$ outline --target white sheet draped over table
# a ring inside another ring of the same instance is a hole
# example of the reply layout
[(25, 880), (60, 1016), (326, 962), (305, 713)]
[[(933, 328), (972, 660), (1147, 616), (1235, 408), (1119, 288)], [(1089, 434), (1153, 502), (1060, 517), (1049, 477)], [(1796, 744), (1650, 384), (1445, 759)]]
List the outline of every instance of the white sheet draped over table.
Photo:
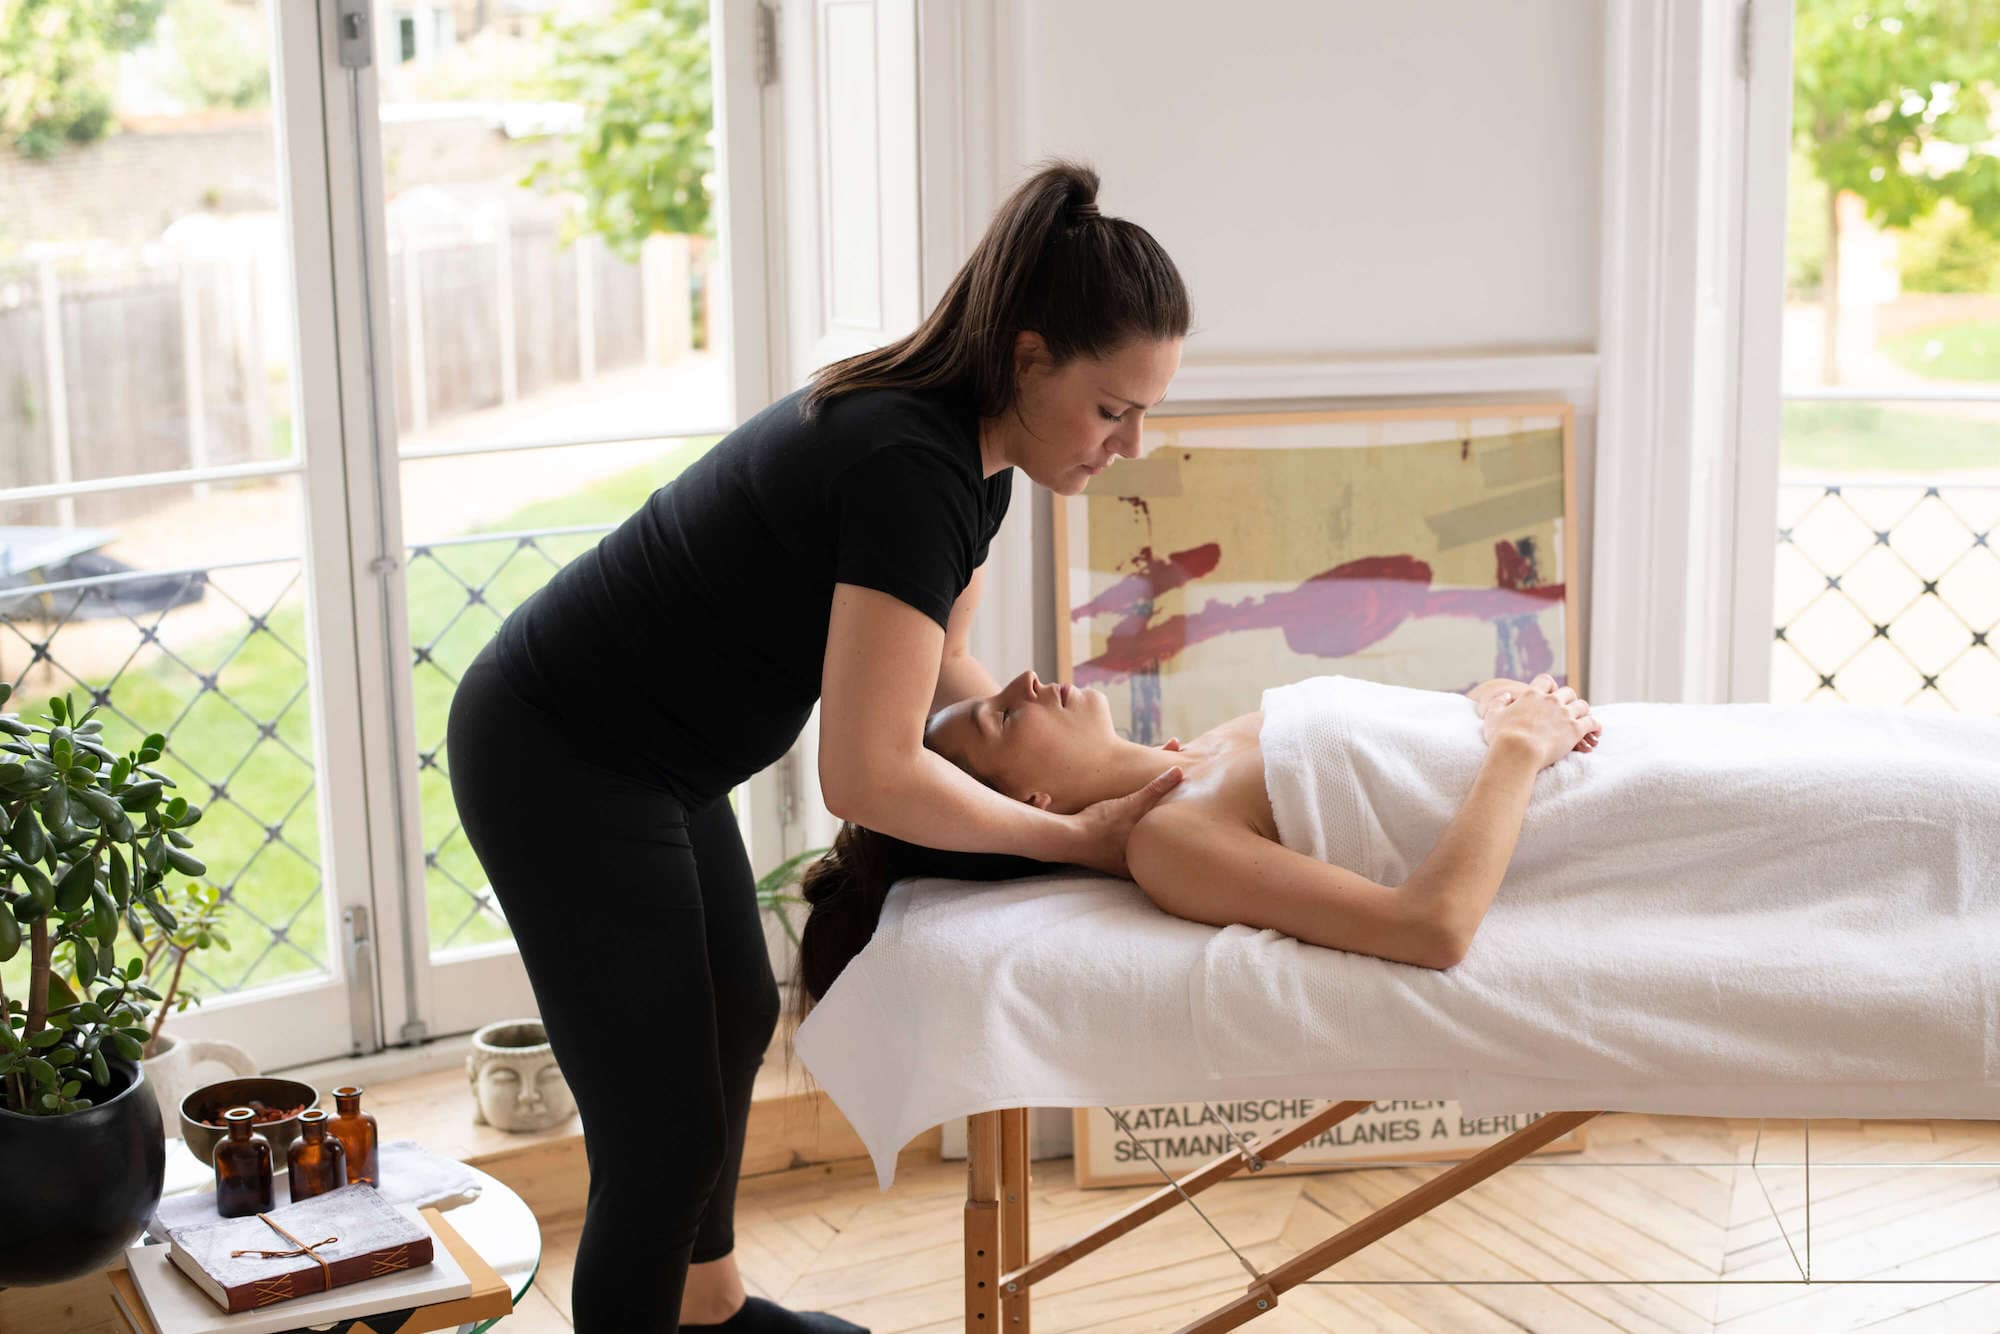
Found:
[[(891, 891), (879, 930), (799, 1030), (796, 1050), (865, 1140), (886, 1189), (900, 1145), (941, 1120), (994, 1108), (1277, 1096), (1459, 1099), (1468, 1115), (1589, 1108), (1715, 1115), (2000, 1117), (2000, 721), (1860, 707), (1626, 705), (1601, 706), (1604, 744), (1541, 773), (1508, 875), (1464, 962), (1443, 973), (1307, 945), (1267, 929), (1204, 927), (1160, 913), (1130, 882), (1079, 874), (992, 885), (912, 880)], [(1264, 692), (1267, 787), (1286, 845), (1394, 885), (1421, 861), (1464, 799), (1486, 751), (1472, 702), (1457, 696), (1327, 676)]]

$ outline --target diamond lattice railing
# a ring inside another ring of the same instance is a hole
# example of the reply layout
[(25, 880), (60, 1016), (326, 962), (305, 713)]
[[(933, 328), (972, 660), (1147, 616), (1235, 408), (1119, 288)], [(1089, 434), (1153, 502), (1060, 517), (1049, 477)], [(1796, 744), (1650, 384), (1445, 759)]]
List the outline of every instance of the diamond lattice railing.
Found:
[(1780, 486), (1772, 698), (1937, 708), (2000, 715), (2000, 499), (2000, 485), (1929, 483), (1918, 481), (1815, 483), (1787, 481)]
[(0, 589), (0, 676), (15, 688), (8, 710), (39, 716), (51, 696), (68, 692), (99, 705), (107, 746), (124, 751), (154, 730), (169, 738), (160, 766), (205, 814), (194, 834), (197, 852), (226, 903), (224, 922), (233, 948), (196, 953), (187, 963), (197, 992), (213, 994), (326, 971), (328, 956), (315, 791), (309, 680), (299, 562), (294, 558), (170, 572), (129, 572)]
[[(317, 823), (316, 784), (301, 576), (296, 558), (165, 573), (137, 572), (0, 588), (0, 677), (16, 687), (8, 708), (36, 715), (49, 697), (67, 690), (101, 704), (107, 743), (122, 750), (151, 730), (169, 736), (162, 765), (189, 799), (205, 807), (195, 846), (224, 897), (232, 950), (197, 953), (188, 964), (199, 992), (217, 994), (328, 971), (329, 957)], [(443, 751), (450, 697), (465, 667), (508, 612), (609, 524), (480, 535), (414, 546), (408, 559), (416, 735), (430, 936), (434, 952), (505, 941), (508, 930), (455, 816)]]
[(604, 524), (483, 534), (411, 546), (408, 561), (416, 735), (431, 948), (433, 953), (488, 944), (509, 938), (505, 921), (459, 823), (451, 797), (444, 745), (451, 696), (467, 665), (513, 608), (577, 553), (593, 544), (612, 525)]

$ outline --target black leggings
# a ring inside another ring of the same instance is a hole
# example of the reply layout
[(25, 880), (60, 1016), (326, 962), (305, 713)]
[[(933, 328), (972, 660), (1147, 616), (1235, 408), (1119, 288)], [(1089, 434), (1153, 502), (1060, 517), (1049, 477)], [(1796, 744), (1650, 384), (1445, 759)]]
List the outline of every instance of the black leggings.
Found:
[(733, 1250), (733, 1208), (754, 1078), (775, 1030), (780, 1002), (766, 947), (749, 862), (727, 797), (691, 810), (665, 789), (604, 766), (591, 756), (619, 743), (598, 724), (570, 725), (524, 699), (504, 679), (489, 642), (463, 676), (452, 702), (447, 737), (449, 776), (459, 818), (511, 926), (557, 1061), (579, 1105), (589, 1170), (588, 1205), (573, 1276), (573, 1317), (578, 1334), (637, 1334), (676, 1330), (688, 1264), (717, 1260)]

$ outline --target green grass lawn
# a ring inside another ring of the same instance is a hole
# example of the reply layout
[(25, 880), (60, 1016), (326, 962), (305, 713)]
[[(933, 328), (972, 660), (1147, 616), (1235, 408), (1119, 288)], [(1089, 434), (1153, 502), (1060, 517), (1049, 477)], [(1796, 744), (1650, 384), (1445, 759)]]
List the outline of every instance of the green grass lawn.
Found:
[[(168, 750), (159, 767), (174, 777), (181, 793), (206, 812), (191, 836), (214, 884), (237, 879), (226, 923), (234, 949), (196, 959), (227, 990), (319, 970), (328, 953), (314, 784), (312, 723), (304, 657), (307, 639), (302, 596), (296, 586), (258, 631), (180, 643), (170, 614), (160, 631), (161, 643), (200, 673), (215, 674), (217, 690), (205, 692), (190, 672), (159, 654), (119, 676), (112, 697), (117, 709), (140, 724), (137, 729), (104, 710), (105, 744), (118, 751), (135, 746), (145, 730), (168, 732)], [(504, 926), (484, 913), (467, 920), (475, 904), (452, 880), (477, 890), (485, 878), (457, 826), (441, 751), (455, 678), (511, 609), (599, 535), (588, 534), (536, 539), (547, 560), (510, 538), (439, 548), (407, 567), (412, 644), (429, 652), (414, 674), (414, 722), (420, 754), (437, 758), (419, 769), (424, 846), (439, 849), (427, 876), (428, 919), (433, 949), (474, 945), (506, 937)], [(693, 439), (666, 452), (660, 460), (531, 505), (475, 531), (492, 532), (619, 522), (703, 452), (712, 441)], [(7, 710), (38, 720), (49, 693), (37, 678), (11, 700)], [(11, 994), (18, 994), (26, 968), (26, 948), (0, 972)], [(467, 608), (465, 585), (483, 586), (484, 605)], [(220, 783), (249, 812), (215, 796), (209, 783)], [(9, 633), (8, 662), (18, 664), (21, 644)], [(252, 916), (287, 931), (280, 944)], [(82, 706), (87, 689), (71, 685)], [(259, 724), (276, 718), (268, 736)], [(61, 659), (60, 634), (51, 651)]]
[(2000, 381), (2000, 322), (1972, 321), (1928, 328), (1879, 345), (1895, 361), (1917, 374), (1935, 378), (1966, 381)]
[(1871, 403), (1839, 402), (1792, 402), (1784, 404), (1782, 458), (1785, 467), (1840, 472), (1891, 472), (1917, 474), (2000, 468), (2000, 420), (1978, 420)]

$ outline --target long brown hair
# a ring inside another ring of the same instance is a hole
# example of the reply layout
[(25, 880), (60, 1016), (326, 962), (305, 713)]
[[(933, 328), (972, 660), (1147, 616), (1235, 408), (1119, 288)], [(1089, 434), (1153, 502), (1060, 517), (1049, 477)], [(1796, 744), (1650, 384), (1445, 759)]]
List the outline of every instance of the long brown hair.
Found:
[(1058, 367), (1080, 356), (1102, 357), (1134, 338), (1185, 338), (1191, 324), (1190, 302), (1180, 273), (1159, 243), (1138, 223), (1097, 213), (1098, 174), (1086, 164), (1061, 159), (1046, 162), (1006, 200), (934, 309), (915, 331), (888, 345), (830, 364), (817, 372), (802, 409), (807, 418), (838, 395), (874, 388), (947, 388), (961, 393), (980, 417), (998, 416), (1015, 401), (1014, 341), (1021, 330), (1039, 333)]
[(800, 880), (801, 895), (810, 907), (801, 933), (792, 991), (794, 1028), (874, 935), (890, 888), (898, 881), (921, 875), (972, 881), (1005, 880), (1053, 871), (1052, 864), (1013, 855), (943, 851), (911, 844), (851, 823), (843, 823), (829, 851), (809, 867)]

